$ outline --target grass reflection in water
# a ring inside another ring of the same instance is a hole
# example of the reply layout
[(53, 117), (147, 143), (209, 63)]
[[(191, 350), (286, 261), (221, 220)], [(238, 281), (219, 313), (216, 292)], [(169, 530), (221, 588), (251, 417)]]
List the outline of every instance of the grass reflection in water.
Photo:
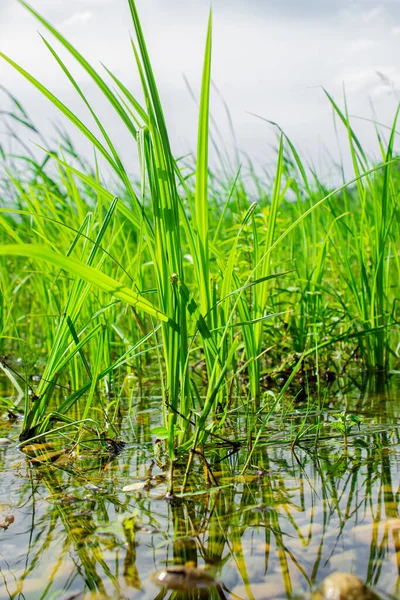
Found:
[[(54, 441), (27, 445), (22, 455), (12, 444), (2, 448), (1, 522), (9, 524), (1, 532), (1, 598), (39, 600), (83, 598), (144, 598), (241, 598), (246, 599), (306, 597), (328, 573), (339, 570), (351, 571), (384, 594), (399, 595), (400, 551), (398, 501), (399, 473), (396, 386), (384, 394), (348, 395), (348, 409), (362, 416), (362, 428), (349, 436), (346, 447), (331, 427), (323, 428), (318, 446), (309, 444), (305, 437), (292, 453), (286, 443), (260, 444), (253, 456), (253, 467), (241, 475), (247, 452), (241, 450), (229, 456), (225, 447), (209, 447), (207, 454), (213, 480), (200, 455), (194, 457), (186, 493), (179, 496), (179, 482), (184, 476), (185, 464), (176, 467), (177, 493), (172, 502), (165, 500), (169, 472), (154, 461), (153, 438), (149, 433), (160, 414), (156, 407), (137, 413), (134, 425), (137, 443), (113, 455), (89, 441), (75, 447), (64, 438), (62, 452)], [(205, 569), (206, 576), (217, 578), (218, 586), (170, 590), (157, 587), (154, 574), (174, 565)], [(2, 435), (11, 439), (17, 436), (17, 426), (4, 424)], [(290, 426), (302, 423), (301, 409)], [(278, 420), (273, 427), (283, 429)]]

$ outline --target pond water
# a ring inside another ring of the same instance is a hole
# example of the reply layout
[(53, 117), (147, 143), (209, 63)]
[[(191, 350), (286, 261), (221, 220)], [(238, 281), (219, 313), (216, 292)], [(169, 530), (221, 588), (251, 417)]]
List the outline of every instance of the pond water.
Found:
[[(353, 428), (346, 442), (332, 427), (338, 393), (328, 390), (321, 419), (325, 422), (317, 445), (303, 438), (292, 453), (287, 437), (308, 414), (301, 404), (282, 420), (278, 414), (265, 441), (253, 455), (252, 465), (244, 474), (240, 472), (249, 451), (244, 448), (232, 454), (227, 446), (206, 448), (207, 463), (197, 456), (184, 496), (179, 494), (185, 463), (176, 466), (176, 493), (173, 501), (165, 500), (168, 472), (154, 446), (155, 439), (148, 431), (160, 422), (159, 398), (136, 399), (134, 410), (125, 415), (120, 437), (128, 444), (117, 457), (90, 439), (77, 448), (67, 437), (54, 444), (44, 443), (28, 446), (23, 453), (17, 448), (19, 425), (4, 418), (1, 425), (0, 534), (0, 599), (59, 600), (88, 598), (115, 599), (207, 598), (250, 599), (307, 598), (314, 587), (331, 571), (351, 571), (379, 591), (382, 598), (400, 596), (400, 453), (399, 449), (400, 381), (395, 378), (376, 389), (374, 381), (361, 387), (348, 382), (342, 387), (340, 411), (345, 401), (347, 411), (361, 418), (360, 429)], [(161, 590), (153, 581), (154, 574), (171, 565), (202, 566), (221, 583), (216, 589), (186, 592)], [(310, 410), (308, 424), (318, 417)]]
[[(275, 159), (275, 131), (250, 113), (255, 113), (280, 124), (322, 176), (333, 169), (332, 156), (338, 159), (339, 154), (330, 105), (319, 86), (324, 86), (341, 105), (345, 86), (350, 113), (363, 118), (375, 118), (387, 125), (391, 124), (398, 101), (400, 66), (398, 55), (400, 27), (400, 3), (395, 0), (281, 0), (214, 0), (213, 80), (219, 91), (213, 90), (211, 109), (222, 137), (214, 131), (218, 144), (233, 153), (235, 145), (265, 167)], [(169, 125), (175, 154), (180, 155), (196, 148), (197, 105), (188, 92), (183, 74), (198, 97), (210, 0), (137, 0)], [(32, 0), (31, 4), (55, 26), (96, 66), (103, 62), (131, 87), (134, 94), (140, 96), (140, 85), (129, 44), (130, 19), (127, 0)], [(55, 93), (88, 124), (92, 123), (90, 116), (70, 84), (42, 42), (37, 29), (44, 33), (43, 27), (15, 0), (0, 0), (0, 49), (31, 72)], [(53, 132), (50, 121), (60, 121), (60, 116), (40, 94), (4, 61), (0, 61), (0, 81), (22, 102), (41, 131), (49, 136)], [(115, 135), (114, 142), (129, 163), (132, 159), (133, 146), (117, 117), (110, 112), (86, 74), (72, 61), (66, 61), (101, 117)], [(356, 119), (354, 125), (366, 150), (380, 161), (380, 153), (373, 124)], [(220, 94), (230, 108), (237, 139), (232, 138), (230, 126)], [(342, 148), (342, 159), (351, 167), (351, 159), (344, 140)], [(76, 135), (74, 141), (92, 157), (92, 148), (82, 145), (80, 136)], [(0, 110), (8, 107), (7, 97), (0, 94)]]

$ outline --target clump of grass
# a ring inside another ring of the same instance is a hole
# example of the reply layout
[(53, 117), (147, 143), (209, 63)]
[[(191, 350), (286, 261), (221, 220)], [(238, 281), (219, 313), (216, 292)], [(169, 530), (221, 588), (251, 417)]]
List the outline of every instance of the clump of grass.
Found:
[[(0, 318), (2, 350), (19, 344), (23, 358), (45, 356), (45, 364), (34, 397), (26, 392), (22, 441), (42, 435), (62, 422), (97, 429), (114, 428), (115, 403), (105, 406), (101, 391), (109, 393), (123, 367), (141, 373), (146, 363), (159, 365), (163, 397), (161, 437), (165, 438), (171, 463), (178, 455), (193, 451), (211, 435), (222, 439), (227, 416), (242, 405), (248, 414), (250, 454), (298, 371), (307, 363), (318, 372), (322, 366), (339, 368), (360, 357), (367, 370), (387, 370), (397, 359), (398, 328), (399, 224), (396, 190), (399, 175), (394, 150), (397, 113), (387, 144), (379, 134), (383, 165), (371, 166), (351, 125), (348, 113), (327, 96), (347, 131), (355, 179), (336, 190), (326, 190), (316, 177), (314, 182), (289, 138), (280, 131), (274, 176), (267, 180), (256, 179), (259, 201), (250, 203), (242, 167), (228, 181), (210, 177), (208, 159), (212, 29), (212, 14), (208, 23), (200, 100), (196, 162), (191, 173), (183, 172), (173, 153), (160, 97), (135, 2), (128, 0), (137, 41), (132, 41), (132, 54), (142, 82), (143, 103), (108, 69), (103, 77), (54, 27), (25, 2), (21, 2), (87, 73), (114, 110), (138, 148), (140, 181), (131, 180), (111, 134), (54, 47), (44, 36), (43, 41), (87, 109), (98, 130), (94, 132), (57, 97), (9, 57), (0, 55), (40, 91), (90, 143), (113, 172), (114, 182), (103, 181), (98, 163), (93, 168), (77, 153), (70, 138), (62, 133), (58, 151), (51, 150), (44, 139), (42, 163), (28, 153), (21, 159), (2, 152), (8, 176), (2, 182), (10, 204), (0, 210)], [(263, 381), (272, 372), (287, 371), (286, 384), (270, 406), (263, 411)], [(11, 116), (28, 129), (37, 131), (22, 106), (13, 98)], [(86, 403), (74, 416), (84, 394)]]

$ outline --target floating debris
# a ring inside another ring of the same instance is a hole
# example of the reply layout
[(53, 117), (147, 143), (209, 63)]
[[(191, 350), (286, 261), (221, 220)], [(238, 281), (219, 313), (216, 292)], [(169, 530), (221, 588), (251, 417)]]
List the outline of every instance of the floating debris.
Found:
[(147, 479), (145, 480), (141, 480), (125, 486), (122, 489), (123, 492), (128, 493), (137, 492), (142, 490), (149, 486), (151, 480)]

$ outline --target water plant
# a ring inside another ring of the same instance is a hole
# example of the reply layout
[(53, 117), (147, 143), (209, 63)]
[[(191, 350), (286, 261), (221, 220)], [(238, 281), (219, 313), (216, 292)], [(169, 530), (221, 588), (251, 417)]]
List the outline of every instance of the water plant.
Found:
[(342, 434), (344, 439), (344, 445), (347, 449), (348, 441), (348, 436), (351, 431), (353, 427), (358, 426), (359, 430), (360, 429), (362, 421), (360, 417), (354, 414), (350, 414), (345, 411), (341, 411), (340, 413), (334, 413), (335, 420), (330, 422), (329, 424)]
[[(41, 139), (41, 158), (2, 152), (4, 204), (0, 211), (0, 341), (3, 354), (18, 348), (25, 371), (22, 442), (75, 427), (97, 435), (118, 435), (118, 401), (124, 376), (133, 371), (141, 382), (141, 373), (159, 369), (162, 401), (160, 425), (153, 434), (165, 440), (171, 467), (180, 455), (188, 455), (187, 475), (194, 456), (210, 439), (236, 448), (239, 442), (249, 446), (248, 466), (258, 443), (267, 435), (270, 419), (300, 378), (320, 378), (325, 372), (340, 371), (359, 359), (370, 371), (385, 370), (398, 361), (395, 350), (398, 344), (399, 217), (396, 191), (399, 175), (394, 148), (397, 112), (387, 141), (377, 132), (383, 164), (371, 165), (351, 124), (346, 103), (343, 111), (330, 95), (328, 99), (347, 132), (355, 176), (335, 189), (327, 189), (302, 161), (290, 139), (280, 129), (274, 173), (263, 181), (250, 169), (259, 197), (250, 200), (243, 165), (227, 176), (211, 170), (208, 160), (212, 39), (212, 13), (208, 22), (199, 107), (197, 154), (193, 164), (183, 165), (174, 154), (142, 27), (134, 0), (128, 0), (136, 37), (130, 46), (143, 89), (140, 101), (109, 68), (102, 75), (36, 10), (19, 0), (89, 76), (137, 145), (139, 182), (131, 177), (112, 135), (54, 45), (43, 36), (43, 42), (81, 100), (95, 126), (91, 128), (60, 99), (8, 56), (0, 55), (50, 101), (92, 145), (97, 156), (93, 167), (79, 155), (68, 135), (60, 133), (58, 150)], [(12, 96), (10, 116), (29, 131), (37, 131), (22, 105)], [(238, 441), (229, 426), (237, 411), (245, 411), (248, 424), (247, 439)], [(30, 364), (41, 364), (37, 388), (28, 385)], [(273, 402), (263, 402), (264, 386), (269, 386)], [(274, 389), (274, 378), (282, 377), (280, 389)], [(101, 176), (108, 167), (111, 177)]]

